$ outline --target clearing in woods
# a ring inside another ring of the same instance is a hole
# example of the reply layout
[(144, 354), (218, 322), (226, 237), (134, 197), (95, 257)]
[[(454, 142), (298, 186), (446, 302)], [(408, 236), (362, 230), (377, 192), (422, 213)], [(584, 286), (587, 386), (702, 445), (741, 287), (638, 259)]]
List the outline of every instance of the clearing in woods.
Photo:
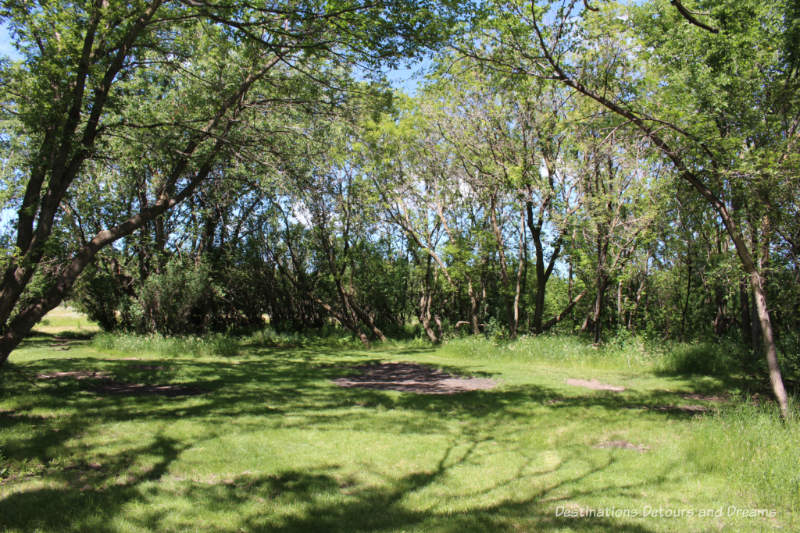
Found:
[(754, 531), (794, 525), (790, 509), (764, 504), (764, 496), (695, 459), (704, 445), (697, 437), (714, 411), (730, 404), (725, 382), (713, 377), (666, 377), (641, 366), (568, 356), (577, 346), (557, 338), (528, 341), (547, 343), (554, 357), (536, 357), (467, 338), (436, 349), (413, 343), (391, 343), (368, 350), (321, 341), (285, 346), (243, 341), (234, 357), (204, 353), (159, 354), (145, 349), (122, 351), (85, 339), (40, 334), (27, 341), (0, 376), (0, 528), (11, 531), (176, 531), (190, 529), (222, 531), (410, 531), (517, 531)]

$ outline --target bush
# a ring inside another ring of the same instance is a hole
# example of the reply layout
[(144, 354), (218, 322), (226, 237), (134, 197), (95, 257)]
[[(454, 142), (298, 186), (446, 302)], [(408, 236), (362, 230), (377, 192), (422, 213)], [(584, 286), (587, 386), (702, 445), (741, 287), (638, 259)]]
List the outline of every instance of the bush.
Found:
[(491, 316), (484, 328), (484, 336), (495, 343), (501, 343), (505, 341), (509, 338), (509, 332), (505, 325), (496, 318)]
[(112, 270), (105, 270), (94, 264), (86, 268), (82, 276), (78, 280), (72, 292), (71, 303), (79, 310), (88, 315), (89, 319), (97, 323), (105, 331), (111, 331), (120, 327), (120, 309), (127, 298), (126, 289), (129, 285), (130, 281), (114, 275)]
[(209, 321), (209, 310), (215, 295), (215, 289), (211, 284), (208, 267), (202, 262), (187, 266), (182, 260), (173, 260), (168, 262), (163, 272), (149, 276), (140, 288), (137, 299), (139, 306), (136, 313), (134, 329), (138, 331), (168, 333), (197, 333), (205, 330)]
[[(124, 274), (118, 264), (111, 262), (117, 268), (105, 268), (93, 267), (77, 286), (72, 298), (78, 308), (86, 313), (106, 331), (120, 330), (141, 333), (159, 333), (167, 335), (199, 334), (209, 332), (229, 332), (263, 324), (261, 313), (248, 307), (248, 314), (233, 303), (241, 298), (231, 298), (228, 293), (231, 289), (215, 281), (211, 267), (204, 261), (187, 260), (176, 256), (166, 262), (160, 272), (150, 274), (143, 282), (134, 282), (133, 278)], [(258, 296), (250, 289), (250, 300)]]
[(335, 326), (326, 324), (319, 328), (310, 328), (303, 331), (277, 331), (270, 326), (266, 326), (251, 334), (246, 338), (245, 342), (262, 346), (286, 348), (310, 345), (327, 345), (341, 347), (358, 348), (363, 347), (363, 343), (349, 332)]
[(707, 343), (693, 342), (673, 345), (662, 357), (659, 369), (662, 373), (684, 375), (713, 375), (718, 376), (741, 372), (743, 362), (748, 358), (747, 354), (743, 353), (741, 348), (728, 342)]

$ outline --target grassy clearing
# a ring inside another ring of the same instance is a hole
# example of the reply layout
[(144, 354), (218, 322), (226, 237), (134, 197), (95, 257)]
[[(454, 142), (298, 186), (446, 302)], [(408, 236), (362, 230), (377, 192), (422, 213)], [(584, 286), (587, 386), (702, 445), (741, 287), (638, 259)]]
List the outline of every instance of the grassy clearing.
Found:
[[(254, 531), (680, 531), (796, 529), (794, 513), (800, 507), (798, 425), (782, 426), (768, 407), (729, 406), (686, 395), (742, 391), (731, 379), (694, 375), (682, 377), (662, 371), (660, 359), (635, 346), (596, 349), (571, 338), (526, 339), (500, 347), (478, 339), (458, 339), (436, 350), (419, 343), (393, 343), (367, 350), (343, 340), (287, 338), (268, 333), (227, 343), (235, 349), (215, 350), (213, 339), (132, 338), (100, 336), (94, 341), (72, 340), (69, 352), (52, 346), (46, 337), (33, 337), (13, 357), (13, 370), (0, 372), (0, 529), (12, 531)], [(501, 383), (497, 389), (442, 396), (341, 388), (330, 382), (368, 361), (414, 361), (439, 366), (458, 374), (493, 377)], [(190, 385), (207, 391), (198, 396), (120, 395), (94, 393), (91, 379), (26, 379), (57, 371), (100, 371), (121, 382)], [(624, 392), (597, 391), (566, 385), (566, 378), (592, 379), (626, 387)], [(721, 410), (718, 416), (699, 416), (678, 408), (698, 404)], [(741, 516), (753, 509), (775, 510), (775, 516)], [(602, 448), (603, 443), (623, 441), (639, 448)], [(618, 516), (597, 516), (602, 510)]]
[(35, 327), (35, 333), (47, 335), (59, 335), (66, 334), (74, 336), (79, 336), (90, 335), (100, 331), (100, 328), (83, 314), (69, 307), (62, 305), (50, 311), (42, 321)]

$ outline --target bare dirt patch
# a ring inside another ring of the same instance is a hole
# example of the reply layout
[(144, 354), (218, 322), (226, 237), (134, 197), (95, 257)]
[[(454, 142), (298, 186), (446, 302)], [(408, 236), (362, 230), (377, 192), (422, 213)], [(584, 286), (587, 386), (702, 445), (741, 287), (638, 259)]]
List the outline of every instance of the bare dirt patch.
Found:
[(57, 379), (70, 378), (78, 380), (91, 379), (105, 379), (109, 377), (108, 373), (93, 371), (61, 371), (56, 372), (37, 374), (36, 378), (45, 380), (52, 379)]
[[(62, 371), (45, 374), (38, 374), (36, 378), (45, 380), (56, 379), (94, 380), (93, 384), (88, 387), (92, 391), (101, 394), (128, 395), (147, 395), (180, 396), (199, 395), (208, 391), (193, 385), (179, 384), (153, 384), (131, 383), (114, 380), (106, 372), (88, 371)], [(163, 367), (148, 367), (148, 370), (160, 369)]]
[(637, 445), (624, 440), (615, 440), (613, 441), (605, 441), (597, 444), (592, 447), (597, 448), (610, 448), (629, 449), (638, 451), (639, 453), (643, 453), (650, 450), (649, 446), (642, 445)]
[(193, 385), (173, 384), (164, 384), (160, 385), (135, 383), (128, 383), (111, 380), (103, 380), (91, 389), (100, 394), (131, 395), (148, 395), (177, 396), (189, 396), (202, 394), (208, 392)]
[(711, 411), (709, 407), (698, 405), (660, 405), (662, 406), (648, 407), (644, 408), (647, 409), (665, 412), (680, 413), (705, 413)]
[(424, 394), (453, 394), (462, 392), (491, 389), (497, 386), (497, 382), (487, 378), (465, 377), (455, 376), (434, 367), (412, 363), (389, 362), (385, 363), (364, 365), (355, 368), (362, 372), (358, 375), (339, 378), (332, 381), (339, 386), (349, 388), (363, 388), (379, 390), (391, 390)]
[(683, 394), (680, 396), (684, 399), (689, 400), (703, 401), (712, 402), (727, 402), (730, 398), (727, 394), (714, 395), (692, 394)]
[(589, 380), (568, 378), (566, 381), (567, 384), (573, 386), (586, 388), (594, 390), (602, 390), (616, 392), (621, 392), (625, 390), (625, 388), (621, 386), (616, 386), (600, 382), (595, 379)]

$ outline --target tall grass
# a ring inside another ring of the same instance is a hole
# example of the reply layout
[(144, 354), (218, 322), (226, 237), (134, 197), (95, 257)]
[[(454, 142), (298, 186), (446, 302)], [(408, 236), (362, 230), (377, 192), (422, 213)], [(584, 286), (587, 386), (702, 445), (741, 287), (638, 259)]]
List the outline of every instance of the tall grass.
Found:
[(668, 341), (629, 334), (624, 331), (601, 345), (594, 345), (587, 339), (574, 335), (554, 335), (522, 336), (512, 341), (492, 339), (485, 336), (468, 336), (451, 339), (444, 344), (442, 351), (454, 357), (507, 358), (520, 360), (543, 361), (572, 366), (585, 366), (601, 368), (652, 371), (662, 375), (692, 375), (723, 376), (739, 375), (747, 370), (758, 372), (758, 361), (755, 366), (747, 349), (732, 341), (722, 340), (715, 342), (690, 342)]
[(757, 405), (745, 402), (737, 402), (713, 415), (695, 420), (692, 440), (688, 444), (687, 456), (695, 463), (700, 471), (719, 474), (729, 480), (733, 484), (758, 495), (754, 505), (765, 506), (794, 513), (800, 511), (800, 435), (800, 423), (797, 411), (793, 420), (786, 422), (781, 421), (779, 411), (773, 403)]
[(515, 359), (564, 364), (571, 366), (591, 366), (603, 368), (652, 368), (658, 354), (654, 354), (642, 339), (633, 336), (623, 342), (615, 342), (597, 346), (577, 336), (541, 336), (523, 336), (513, 341), (499, 343), (481, 336), (472, 336), (452, 339), (443, 346), (442, 351), (454, 357)]
[[(364, 347), (362, 342), (347, 332), (337, 328), (325, 328), (300, 332), (278, 332), (267, 326), (241, 338), (218, 333), (196, 336), (169, 336), (160, 334), (100, 333), (93, 337), (92, 344), (96, 349), (124, 353), (147, 353), (171, 357), (186, 355), (198, 356), (211, 355), (228, 357), (237, 355), (245, 346), (260, 346), (280, 348), (295, 348), (307, 346), (326, 346), (351, 349)], [(409, 341), (388, 341), (386, 348), (421, 344), (415, 340)]]
[(142, 335), (122, 333), (100, 333), (93, 337), (92, 344), (96, 349), (126, 353), (147, 353), (172, 357), (189, 354), (194, 356), (213, 355), (226, 357), (235, 356), (239, 351), (239, 342), (236, 338), (220, 334), (215, 334), (203, 336), (166, 336), (159, 334)]
[(716, 376), (740, 373), (750, 358), (749, 354), (740, 346), (729, 341), (722, 340), (718, 342), (702, 342), (672, 343), (659, 358), (657, 370), (661, 373), (684, 375), (711, 375)]
[(268, 325), (242, 340), (244, 344), (283, 348), (326, 345), (347, 348), (356, 348), (362, 346), (362, 342), (349, 333), (341, 329), (333, 327), (325, 327), (317, 329), (311, 329), (300, 332), (295, 331), (281, 332), (275, 330)]

